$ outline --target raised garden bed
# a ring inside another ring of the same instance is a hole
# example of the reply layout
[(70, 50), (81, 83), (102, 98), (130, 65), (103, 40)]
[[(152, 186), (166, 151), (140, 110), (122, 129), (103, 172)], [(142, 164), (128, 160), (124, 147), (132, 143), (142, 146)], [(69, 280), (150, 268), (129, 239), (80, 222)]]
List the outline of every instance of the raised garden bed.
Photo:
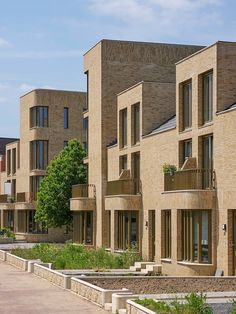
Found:
[(135, 294), (157, 294), (168, 293), (166, 294), (175, 293), (203, 292), (211, 292), (236, 291), (236, 277), (163, 277), (160, 276), (156, 277), (132, 277), (124, 276), (120, 277), (111, 276), (107, 277), (85, 277), (81, 280), (104, 289), (120, 289), (125, 288), (131, 291)]

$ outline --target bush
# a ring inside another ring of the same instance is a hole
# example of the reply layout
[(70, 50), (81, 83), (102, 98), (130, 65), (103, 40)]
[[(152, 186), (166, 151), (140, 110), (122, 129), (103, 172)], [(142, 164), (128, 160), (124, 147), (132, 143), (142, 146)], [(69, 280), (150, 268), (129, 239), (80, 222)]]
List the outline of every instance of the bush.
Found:
[(191, 293), (185, 297), (185, 303), (182, 303), (177, 300), (168, 303), (163, 301), (156, 301), (152, 299), (148, 299), (136, 300), (135, 302), (157, 313), (162, 314), (210, 314), (214, 313), (212, 307), (208, 306), (206, 303), (206, 296), (205, 296), (201, 294)]
[(12, 238), (15, 239), (15, 235), (11, 229), (7, 228), (0, 228), (0, 237), (8, 238)]
[(175, 165), (173, 165), (165, 163), (162, 167), (162, 170), (164, 174), (168, 174), (173, 175), (174, 173), (177, 169)]
[(53, 263), (53, 269), (93, 269), (99, 271), (110, 269), (115, 269), (128, 268), (131, 264), (132, 266), (136, 260), (141, 260), (140, 255), (131, 251), (127, 251), (120, 255), (114, 255), (108, 252), (103, 248), (95, 249), (93, 248), (89, 249), (81, 245), (75, 245), (71, 243), (67, 243), (63, 246), (56, 245), (50, 244), (36, 244), (33, 248), (29, 249), (25, 249), (19, 248), (12, 250), (12, 253), (20, 257), (27, 259), (40, 259), (44, 262), (49, 262)]

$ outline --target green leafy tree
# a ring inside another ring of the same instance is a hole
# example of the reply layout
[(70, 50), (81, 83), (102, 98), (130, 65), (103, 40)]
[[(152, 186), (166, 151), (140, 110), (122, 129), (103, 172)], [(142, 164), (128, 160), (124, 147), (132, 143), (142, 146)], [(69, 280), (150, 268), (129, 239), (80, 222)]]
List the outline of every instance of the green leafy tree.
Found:
[(76, 140), (71, 140), (65, 148), (52, 160), (47, 169), (46, 174), (47, 174), (41, 183), (40, 190), (37, 195), (36, 221), (44, 223), (46, 227), (60, 227), (63, 225), (69, 225), (72, 221), (72, 214), (70, 210), (70, 199), (72, 195), (72, 185), (85, 183), (86, 179), (86, 169), (83, 163), (83, 159), (86, 155), (86, 154), (81, 144)]

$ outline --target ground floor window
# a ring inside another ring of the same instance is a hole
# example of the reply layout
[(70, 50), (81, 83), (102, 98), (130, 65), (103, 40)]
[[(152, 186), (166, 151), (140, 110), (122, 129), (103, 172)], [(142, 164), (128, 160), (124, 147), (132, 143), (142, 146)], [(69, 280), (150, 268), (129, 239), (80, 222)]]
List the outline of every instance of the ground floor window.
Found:
[(162, 213), (162, 236), (163, 240), (162, 255), (163, 258), (171, 258), (171, 210), (163, 210)]
[(23, 211), (18, 211), (18, 232), (36, 234), (47, 234), (48, 232), (47, 228), (45, 227), (43, 223), (37, 222), (36, 222), (34, 218), (35, 216), (35, 210), (21, 210)]
[(7, 228), (11, 229), (12, 231), (14, 228), (14, 211), (12, 210), (4, 210), (4, 227)]
[(195, 262), (210, 263), (211, 261), (211, 215), (210, 211), (204, 210), (200, 211), (196, 210), (191, 211), (189, 210), (183, 210), (182, 213), (182, 259), (186, 261)]
[(74, 220), (73, 227), (74, 237), (74, 241), (88, 245), (92, 245), (93, 243), (93, 211), (83, 211), (75, 213), (74, 214)]
[(139, 243), (138, 234), (138, 229), (139, 231), (138, 224), (138, 211), (118, 211), (118, 232), (117, 237), (118, 235), (118, 242), (117, 240), (118, 245), (118, 249), (125, 250), (133, 248), (138, 248), (138, 241)]

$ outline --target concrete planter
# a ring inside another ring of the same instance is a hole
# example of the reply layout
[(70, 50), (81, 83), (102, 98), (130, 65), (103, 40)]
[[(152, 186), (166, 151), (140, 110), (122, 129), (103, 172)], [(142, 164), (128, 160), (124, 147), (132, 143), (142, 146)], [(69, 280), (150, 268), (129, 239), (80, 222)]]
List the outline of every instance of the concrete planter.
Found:
[(127, 300), (126, 302), (126, 306), (128, 314), (155, 314), (155, 312), (154, 312), (139, 304), (138, 304), (135, 302), (131, 300)]
[(0, 237), (0, 244), (10, 244), (14, 242), (14, 239), (12, 238), (8, 238)]

